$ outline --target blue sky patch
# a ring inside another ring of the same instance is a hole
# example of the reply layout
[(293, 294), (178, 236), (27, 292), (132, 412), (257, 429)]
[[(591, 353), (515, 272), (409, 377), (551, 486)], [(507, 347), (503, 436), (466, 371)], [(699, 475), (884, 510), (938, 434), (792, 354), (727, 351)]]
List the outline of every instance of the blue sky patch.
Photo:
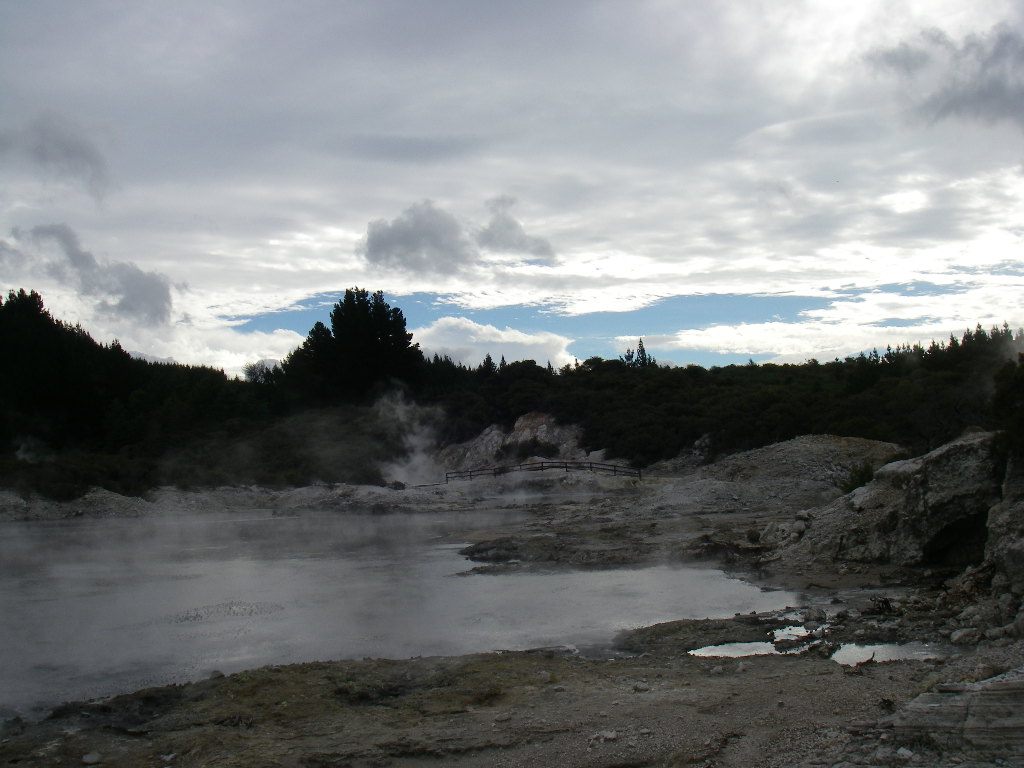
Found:
[(955, 294), (963, 291), (963, 285), (945, 285), (923, 281), (915, 281), (911, 282), (879, 285), (872, 292), (888, 293), (906, 296), (935, 296)]
[(879, 327), (891, 327), (895, 328), (934, 324), (939, 322), (938, 318), (930, 317), (904, 318), (898, 318), (893, 317), (879, 320), (871, 323), (872, 326)]
[[(614, 339), (620, 336), (635, 338), (672, 334), (680, 330), (706, 328), (714, 325), (771, 322), (799, 322), (803, 311), (827, 308), (833, 299), (801, 296), (754, 296), (734, 294), (682, 296), (664, 299), (644, 308), (625, 312), (598, 312), (581, 315), (564, 315), (546, 306), (519, 305), (483, 310), (463, 309), (436, 294), (419, 293), (399, 296), (385, 295), (389, 305), (402, 309), (410, 329), (427, 326), (443, 317), (464, 317), (483, 325), (491, 325), (501, 329), (510, 328), (527, 333), (552, 332), (573, 339), (568, 351), (581, 361), (594, 356), (610, 359), (622, 354), (625, 348)], [(343, 294), (327, 293), (308, 297), (293, 309), (248, 317), (237, 329), (243, 332), (270, 332), (284, 327), (305, 336), (318, 320), (328, 325), (330, 310)], [(770, 355), (727, 354), (700, 350), (662, 349), (645, 343), (649, 353), (662, 360), (711, 366), (770, 359)]]

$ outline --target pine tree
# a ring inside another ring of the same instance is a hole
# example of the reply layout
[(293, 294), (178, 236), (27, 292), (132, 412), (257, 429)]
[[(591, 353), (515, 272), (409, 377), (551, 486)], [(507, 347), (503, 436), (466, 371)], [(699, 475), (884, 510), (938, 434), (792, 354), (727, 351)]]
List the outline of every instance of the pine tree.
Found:
[(366, 290), (354, 288), (346, 290), (342, 300), (335, 304), (330, 314), (330, 329), (320, 322), (315, 324), (303, 345), (286, 359), (282, 367), (286, 377), (300, 389), (316, 395), (339, 395), (345, 397), (361, 397), (379, 383), (391, 379), (408, 381), (416, 376), (424, 361), (418, 345), (412, 343), (412, 334), (407, 332), (405, 319), (401, 309), (389, 307), (380, 290), (370, 295)]
[(640, 338), (636, 350), (631, 349), (627, 349), (625, 354), (620, 358), (625, 364), (628, 367), (640, 368), (657, 366), (656, 359), (647, 354), (642, 338)]
[(642, 338), (639, 338), (635, 363), (636, 367), (647, 367), (654, 364), (653, 358), (649, 358), (646, 352)]
[(491, 356), (488, 352), (483, 360), (476, 370), (477, 374), (483, 378), (487, 378), (497, 373), (498, 369)]

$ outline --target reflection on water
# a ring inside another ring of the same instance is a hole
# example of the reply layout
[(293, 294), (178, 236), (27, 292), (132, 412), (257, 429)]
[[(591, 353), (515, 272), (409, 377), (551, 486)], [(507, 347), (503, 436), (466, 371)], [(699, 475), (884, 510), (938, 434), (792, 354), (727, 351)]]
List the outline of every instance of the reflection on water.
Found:
[[(881, 662), (903, 660), (923, 660), (943, 658), (949, 655), (949, 649), (936, 644), (924, 643), (908, 643), (904, 644), (889, 644), (867, 645), (844, 644), (829, 657), (838, 663), (849, 666), (869, 661)], [(759, 655), (771, 655), (803, 652), (807, 648), (807, 644), (780, 651), (772, 642), (746, 642), (744, 643), (730, 643), (705, 647), (689, 651), (691, 655), (703, 657), (736, 658)]]
[(459, 576), (469, 565), (457, 552), (467, 530), (503, 522), (490, 513), (469, 515), (311, 515), (293, 518), (247, 517), (72, 521), (0, 525), (0, 681), (0, 705), (26, 712), (68, 700), (98, 696), (267, 664), (369, 656), (398, 658), (556, 645), (607, 643), (618, 630), (680, 618), (703, 618), (776, 609), (795, 602), (793, 593), (765, 592), (713, 570), (672, 567), (575, 572)]
[(779, 653), (771, 642), (736, 642), (701, 648), (689, 651), (690, 655), (705, 657), (735, 658), (759, 655), (769, 655)]
[(871, 660), (879, 662), (902, 660), (923, 660), (943, 658), (949, 655), (948, 649), (936, 644), (915, 642), (916, 643), (867, 645), (845, 644), (830, 657), (840, 664), (851, 666)]

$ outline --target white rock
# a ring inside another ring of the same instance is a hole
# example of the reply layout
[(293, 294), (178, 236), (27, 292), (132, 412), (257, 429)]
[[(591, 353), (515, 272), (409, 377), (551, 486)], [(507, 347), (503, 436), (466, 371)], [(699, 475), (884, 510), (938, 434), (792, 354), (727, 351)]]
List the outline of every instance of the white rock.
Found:
[(977, 628), (971, 627), (956, 630), (951, 633), (949, 638), (951, 643), (958, 645), (970, 645), (977, 644), (981, 638), (981, 634)]
[(909, 761), (913, 760), (916, 755), (913, 751), (905, 747), (900, 747), (895, 754), (896, 759), (903, 761)]

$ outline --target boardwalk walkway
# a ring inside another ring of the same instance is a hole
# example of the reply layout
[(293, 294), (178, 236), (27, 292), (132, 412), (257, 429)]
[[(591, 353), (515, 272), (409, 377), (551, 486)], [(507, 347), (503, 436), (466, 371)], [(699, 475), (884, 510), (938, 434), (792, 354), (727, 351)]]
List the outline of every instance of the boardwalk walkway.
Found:
[(601, 472), (614, 475), (631, 476), (642, 480), (642, 475), (640, 469), (618, 464), (584, 461), (542, 461), (522, 464), (464, 470), (450, 471), (446, 472), (445, 484), (455, 480), (471, 480), (478, 477), (493, 477), (516, 472), (531, 472), (552, 470)]

